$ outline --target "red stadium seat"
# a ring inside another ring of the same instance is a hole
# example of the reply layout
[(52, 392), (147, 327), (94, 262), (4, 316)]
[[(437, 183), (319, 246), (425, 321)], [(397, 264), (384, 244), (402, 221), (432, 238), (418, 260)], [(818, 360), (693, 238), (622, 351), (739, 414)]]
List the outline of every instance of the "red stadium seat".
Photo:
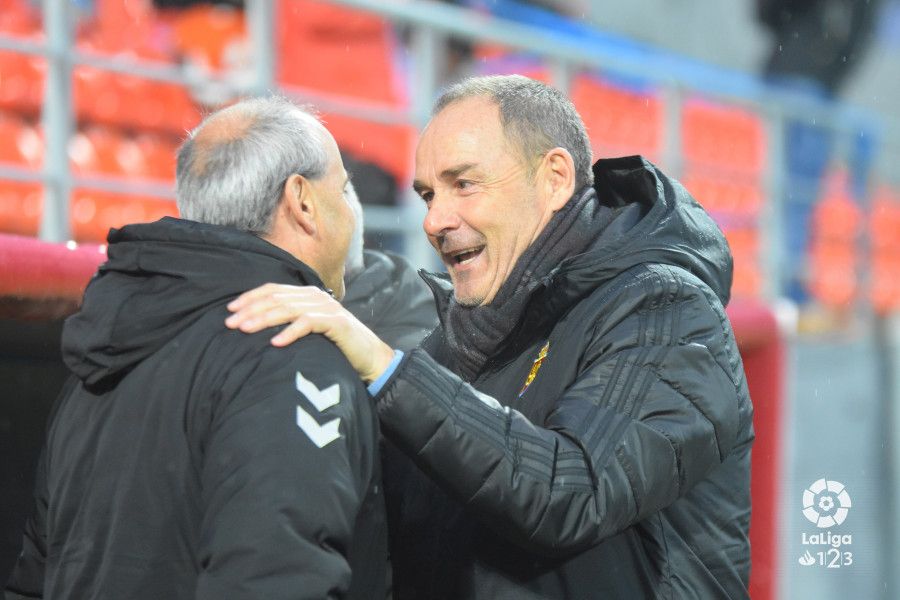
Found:
[(687, 101), (683, 109), (681, 130), (683, 155), (687, 164), (711, 166), (729, 173), (738, 173), (761, 174), (765, 166), (766, 140), (763, 122), (760, 116), (743, 108), (721, 105), (698, 99)]
[[(222, 68), (226, 51), (229, 45), (246, 38), (246, 25), (243, 11), (224, 6), (197, 4), (189, 8), (178, 11), (172, 15), (175, 45), (178, 52), (196, 62), (214, 70)], [(286, 0), (281, 0), (278, 4), (286, 4)]]
[(42, 32), (41, 17), (34, 3), (27, 0), (0, 0), (0, 33), (20, 37), (39, 37)]
[(729, 176), (711, 171), (688, 168), (681, 180), (683, 184), (706, 210), (723, 226), (734, 220), (745, 221), (758, 217), (764, 200), (764, 192), (759, 182), (752, 177)]
[(120, 162), (120, 152), (125, 138), (117, 129), (101, 125), (90, 125), (75, 134), (69, 143), (69, 155), (73, 172), (80, 175), (109, 175), (120, 176), (126, 173)]
[(0, 51), (0, 109), (16, 111), (26, 115), (35, 116), (39, 113), (42, 104), (46, 65), (45, 59), (9, 51)]
[(869, 295), (875, 309), (879, 314), (886, 314), (900, 309), (900, 234), (900, 194), (886, 187), (880, 187), (875, 193), (868, 219), (870, 256), (870, 282)]
[(36, 236), (39, 231), (43, 200), (43, 191), (41, 185), (37, 183), (8, 181), (0, 180), (0, 231), (15, 234), (29, 236)]
[(144, 162), (144, 170), (135, 174), (147, 178), (174, 181), (175, 177), (175, 168), (176, 158), (179, 142), (167, 136), (148, 133), (137, 135), (134, 141), (143, 156)]
[(105, 242), (109, 228), (116, 228), (131, 223), (156, 221), (164, 216), (177, 216), (178, 212), (174, 201), (142, 196), (128, 196), (92, 190), (77, 189), (73, 191), (70, 215), (72, 235), (77, 242)]
[(40, 168), (43, 157), (43, 141), (37, 129), (31, 125), (25, 120), (15, 115), (0, 112), (0, 161), (33, 168)]
[[(320, 92), (370, 102), (372, 106), (399, 109), (405, 108), (408, 103), (406, 85), (398, 58), (397, 44), (390, 22), (370, 13), (312, 0), (285, 0), (278, 3), (276, 21), (279, 59), (277, 79), (282, 84), (307, 88)], [(414, 131), (410, 126), (382, 124), (336, 114), (325, 114), (327, 125), (340, 146), (350, 151), (356, 158), (376, 164), (392, 174), (402, 183), (411, 178), (411, 160)]]
[(573, 80), (570, 97), (585, 122), (596, 157), (641, 154), (657, 161), (661, 155), (664, 112), (661, 97), (650, 91), (636, 91), (617, 86), (594, 77), (582, 75)]

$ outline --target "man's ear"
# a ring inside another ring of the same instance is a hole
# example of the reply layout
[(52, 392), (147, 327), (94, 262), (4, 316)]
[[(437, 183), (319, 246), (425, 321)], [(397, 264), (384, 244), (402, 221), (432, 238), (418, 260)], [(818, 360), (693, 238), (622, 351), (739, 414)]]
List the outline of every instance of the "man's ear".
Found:
[(570, 153), (565, 148), (557, 147), (552, 149), (545, 155), (541, 165), (543, 185), (550, 198), (550, 208), (555, 211), (559, 210), (565, 205), (575, 192), (575, 181), (576, 177), (574, 161)]
[(317, 210), (316, 199), (309, 182), (304, 176), (297, 174), (292, 174), (287, 180), (283, 188), (282, 203), (290, 220), (310, 235), (314, 235), (317, 230)]

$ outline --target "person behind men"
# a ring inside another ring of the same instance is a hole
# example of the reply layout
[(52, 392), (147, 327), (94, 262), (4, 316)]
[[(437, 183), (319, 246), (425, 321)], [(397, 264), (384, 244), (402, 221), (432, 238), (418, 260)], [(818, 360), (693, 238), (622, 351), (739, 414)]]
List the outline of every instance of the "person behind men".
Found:
[(364, 248), (364, 220), (363, 209), (352, 181), (347, 185), (347, 199), (354, 211), (356, 225), (345, 264), (345, 276), (346, 292), (341, 304), (392, 348), (411, 351), (438, 324), (433, 297), (429, 289), (406, 259), (395, 254)]
[(177, 154), (177, 201), (183, 218), (122, 227), (109, 233), (109, 258), (88, 287), (81, 311), (67, 321), (63, 335), (64, 360), (76, 376), (55, 408), (38, 477), (35, 514), (28, 524), (22, 553), (7, 586), (7, 598), (237, 599), (364, 598), (383, 596), (386, 572), (385, 516), (380, 484), (377, 421), (362, 383), (334, 343), (315, 335), (286, 350), (270, 346), (267, 335), (244, 336), (220, 327), (228, 303), (247, 287), (270, 281), (310, 285), (343, 296), (343, 266), (354, 225), (353, 211), (344, 196), (348, 179), (333, 138), (312, 114), (280, 98), (245, 100), (211, 115), (193, 132)]
[(442, 322), (421, 346), (403, 355), (377, 339), (333, 299), (310, 287), (267, 286), (242, 294), (226, 324), (246, 331), (296, 318), (272, 340), (280, 346), (313, 330), (334, 340), (372, 390), (383, 433), (416, 464), (397, 499), (404, 522), (391, 532), (396, 598), (533, 599), (746, 598), (749, 568), (751, 405), (740, 356), (724, 309), (729, 297), (733, 262), (721, 231), (681, 185), (640, 156), (602, 160), (593, 165), (586, 130), (572, 104), (558, 90), (518, 75), (466, 79), (440, 96), (417, 147), (415, 188), (427, 206), (424, 228), (450, 276), (428, 276)]

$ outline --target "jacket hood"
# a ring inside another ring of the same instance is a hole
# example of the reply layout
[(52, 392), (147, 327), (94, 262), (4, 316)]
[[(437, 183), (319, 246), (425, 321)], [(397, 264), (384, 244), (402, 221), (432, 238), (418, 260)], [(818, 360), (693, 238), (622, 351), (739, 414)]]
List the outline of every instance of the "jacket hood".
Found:
[(640, 218), (628, 224), (628, 210), (622, 210), (618, 218), (604, 230), (590, 249), (561, 263), (558, 275), (582, 284), (600, 283), (640, 263), (661, 263), (681, 267), (696, 276), (712, 289), (724, 306), (729, 302), (732, 279), (733, 264), (730, 250), (721, 229), (680, 183), (664, 174), (654, 165), (640, 156), (598, 160), (593, 168), (595, 178), (594, 189), (601, 205), (625, 209), (634, 206), (640, 207)]
[[(532, 287), (532, 299), (529, 312), (543, 314), (542, 319), (551, 319), (607, 281), (641, 263), (658, 263), (674, 265), (689, 271), (710, 287), (725, 306), (730, 298), (733, 264), (729, 247), (720, 228), (679, 182), (666, 175), (641, 155), (598, 160), (593, 167), (595, 181), (592, 189), (582, 189), (573, 198), (581, 198), (585, 193), (596, 194), (595, 212), (609, 207), (616, 212), (611, 221), (604, 223), (595, 240), (586, 251), (568, 256)], [(433, 291), (442, 320), (449, 306), (452, 289), (448, 275), (421, 272), (422, 276)]]
[(241, 293), (266, 282), (314, 285), (324, 287), (320, 279), (310, 268), (283, 250), (252, 234), (228, 228), (167, 217), (154, 223), (129, 225), (109, 233), (108, 261), (102, 265), (86, 289), (81, 310), (65, 321), (62, 338), (63, 359), (71, 370), (89, 387), (114, 382), (214, 307), (223, 305)]

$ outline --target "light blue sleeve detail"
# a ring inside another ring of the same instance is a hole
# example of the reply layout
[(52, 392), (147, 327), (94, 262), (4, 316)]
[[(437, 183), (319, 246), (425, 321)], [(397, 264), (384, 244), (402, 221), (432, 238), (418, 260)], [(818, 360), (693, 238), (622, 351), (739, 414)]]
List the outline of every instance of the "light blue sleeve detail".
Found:
[(400, 350), (394, 350), (394, 357), (385, 370), (379, 377), (368, 386), (368, 391), (371, 396), (376, 396), (384, 385), (393, 374), (405, 354)]

